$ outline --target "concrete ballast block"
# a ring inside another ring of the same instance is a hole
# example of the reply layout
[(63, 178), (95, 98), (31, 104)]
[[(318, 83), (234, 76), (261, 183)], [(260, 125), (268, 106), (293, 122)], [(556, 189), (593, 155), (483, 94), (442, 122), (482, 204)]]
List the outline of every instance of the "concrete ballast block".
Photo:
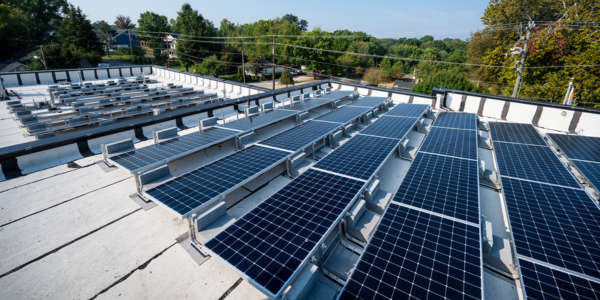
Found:
[(197, 231), (200, 231), (218, 219), (226, 214), (226, 205), (224, 201), (219, 201), (219, 202), (196, 216), (194, 219)]
[(106, 152), (106, 154), (109, 154), (118, 152), (126, 150), (133, 149), (134, 148), (134, 144), (132, 139), (128, 139), (117, 142), (104, 145)]
[(365, 200), (361, 200), (356, 202), (356, 203), (349, 212), (349, 214), (346, 218), (347, 226), (348, 229), (354, 228), (360, 219), (364, 214), (366, 210), (365, 205)]
[(170, 175), (170, 170), (168, 165), (164, 165), (146, 172), (139, 175), (139, 182), (142, 186), (157, 180), (159, 179)]

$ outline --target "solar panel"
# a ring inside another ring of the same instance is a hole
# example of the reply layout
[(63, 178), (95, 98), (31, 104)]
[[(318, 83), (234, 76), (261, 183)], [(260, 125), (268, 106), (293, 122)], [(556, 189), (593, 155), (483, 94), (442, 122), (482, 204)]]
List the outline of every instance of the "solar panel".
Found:
[(321, 94), (323, 95), (317, 98), (318, 99), (332, 99), (339, 100), (339, 99), (347, 97), (357, 92), (353, 91), (332, 91), (328, 94)]
[(320, 243), (342, 216), (343, 212), (348, 210), (352, 202), (359, 194), (365, 183), (344, 177), (309, 169), (272, 196), (266, 200), (211, 240), (206, 243), (205, 247), (240, 273), (254, 281), (268, 295), (274, 298), (285, 288), (294, 274), (317, 248)]
[(545, 146), (547, 145), (543, 139), (537, 131), (532, 124), (509, 123), (503, 122), (489, 122), (489, 127), (492, 139), (495, 141), (497, 141), (526, 144), (541, 145)]
[(260, 144), (292, 151), (297, 151), (313, 143), (317, 140), (341, 127), (341, 124), (325, 122), (314, 122), (310, 121), (302, 125), (297, 126), (291, 129), (260, 142)]
[(336, 99), (320, 98), (313, 98), (311, 99), (306, 101), (298, 102), (292, 105), (286, 105), (278, 107), (276, 108), (279, 109), (296, 110), (300, 111), (304, 111), (308, 110), (328, 104), (334, 101)]
[(509, 218), (514, 238), (514, 242), (517, 254), (600, 279), (600, 212), (597, 207), (583, 190), (574, 189), (502, 177), (502, 181)]
[(433, 127), (441, 127), (461, 129), (476, 130), (477, 128), (477, 116), (474, 114), (467, 113), (445, 112), (441, 112), (437, 117), (433, 124)]
[(572, 175), (561, 162), (552, 150), (546, 146), (538, 146), (522, 144), (504, 143), (494, 143), (494, 149), (496, 156), (500, 175), (558, 185), (579, 188), (581, 187)]
[(401, 206), (391, 203), (364, 252), (356, 266), (339, 299), (482, 299), (482, 271), (479, 228)]
[(239, 134), (239, 132), (216, 127), (206, 129), (202, 132), (195, 132), (155, 144), (121, 154), (109, 157), (109, 160), (114, 164), (132, 173), (141, 170), (146, 169), (152, 166), (164, 163), (173, 159), (181, 156), (186, 153), (200, 150), (232, 138)]
[(357, 118), (371, 110), (373, 108), (357, 107), (353, 107), (345, 106), (324, 115), (315, 119), (315, 120), (333, 122), (345, 124)]
[(368, 180), (379, 168), (393, 151), (398, 147), (399, 141), (394, 139), (375, 137), (361, 135), (357, 135), (351, 139), (314, 165), (315, 168), (357, 178), (364, 180)]
[(576, 159), (590, 161), (600, 162), (600, 138), (583, 136), (556, 134), (548, 134), (551, 139), (558, 145), (562, 152), (571, 159)]
[(476, 160), (477, 158), (477, 132), (475, 131), (451, 129), (440, 127), (433, 127), (428, 134), (419, 151), (439, 154)]
[(265, 126), (274, 123), (292, 116), (296, 115), (297, 111), (281, 110), (276, 109), (265, 114), (261, 114), (248, 118), (241, 118), (238, 120), (229, 121), (222, 127), (243, 131), (251, 130)]
[(594, 162), (583, 161), (575, 160), (571, 160), (572, 162), (583, 175), (588, 179), (591, 184), (596, 190), (600, 190), (600, 163)]
[(522, 279), (527, 299), (584, 299), (595, 300), (600, 299), (600, 283), (594, 282), (581, 277), (570, 274), (522, 259), (518, 259), (522, 275)]
[(419, 118), (423, 116), (423, 115), (429, 107), (429, 105), (419, 104), (408, 104), (402, 103), (397, 105), (392, 109), (385, 114), (385, 116), (391, 116), (406, 117)]
[(358, 106), (367, 107), (371, 108), (376, 107), (389, 100), (391, 99), (388, 97), (364, 97), (348, 105), (351, 106)]
[(289, 156), (289, 152), (254, 145), (234, 153), (217, 161), (180, 176), (148, 190), (144, 192), (155, 201), (182, 218), (186, 217), (190, 214), (209, 204), (218, 197), (242, 184), (246, 181), (261, 173), (273, 165), (281, 162)]
[(415, 127), (416, 123), (418, 119), (414, 118), (395, 118), (380, 118), (375, 121), (365, 129), (361, 131), (361, 134), (392, 138), (397, 139), (403, 139), (413, 127)]
[(462, 220), (479, 224), (479, 187), (477, 161), (424, 153), (418, 153), (395, 196), (394, 201)]

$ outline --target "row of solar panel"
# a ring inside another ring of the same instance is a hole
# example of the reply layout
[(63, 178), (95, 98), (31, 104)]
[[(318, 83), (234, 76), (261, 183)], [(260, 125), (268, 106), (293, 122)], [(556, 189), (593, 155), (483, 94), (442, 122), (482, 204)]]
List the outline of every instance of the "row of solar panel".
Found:
[[(222, 196), (244, 184), (258, 175), (290, 158), (293, 154), (331, 133), (358, 116), (350, 114), (344, 119), (338, 116), (339, 123), (310, 121), (283, 132), (246, 149), (236, 152), (226, 157), (159, 185), (144, 192), (149, 198), (163, 206), (176, 215), (183, 218), (218, 200)], [(344, 107), (328, 114), (335, 114), (352, 107)], [(210, 129), (204, 132), (210, 132), (215, 129), (228, 131), (219, 127)], [(379, 98), (380, 103), (388, 98)], [(150, 151), (153, 147), (147, 147)]]
[[(181, 156), (186, 153), (198, 151), (229, 139), (233, 138), (243, 132), (254, 130), (293, 116), (297, 114), (297, 111), (283, 110), (275, 110), (265, 113), (229, 122), (219, 127), (214, 127), (203, 132), (195, 132), (153, 145), (131, 151), (108, 158), (112, 163), (132, 173), (146, 169), (150, 166), (166, 162)], [(337, 91), (333, 96), (313, 99), (305, 102), (313, 101), (317, 106), (329, 103), (333, 101), (331, 97), (344, 98), (353, 92), (341, 92)]]
[[(322, 241), (356, 200), (370, 179), (399, 144), (399, 140), (359, 134), (324, 158), (312, 168), (305, 172), (214, 238), (206, 243), (204, 247), (245, 277), (249, 279), (265, 293), (273, 298), (279, 296), (320, 245)], [(377, 125), (382, 120), (378, 120), (368, 127)], [(336, 166), (336, 162), (343, 163), (343, 167)], [(412, 118), (414, 127), (418, 118)], [(360, 158), (352, 157), (356, 153)], [(392, 111), (401, 110), (395, 107)]]
[(598, 191), (600, 191), (600, 138), (583, 136), (554, 134), (547, 134), (558, 147), (571, 161), (575, 166), (588, 180), (593, 187)]
[[(389, 207), (384, 214), (381, 221), (339, 298), (344, 299), (482, 299), (482, 271), (479, 220), (479, 206), (476, 132), (477, 116), (465, 114), (442, 113), (435, 122)], [(432, 153), (420, 152), (425, 148)], [(456, 219), (467, 221), (474, 224), (457, 221)], [(474, 159), (468, 158), (474, 153)]]
[[(575, 299), (598, 299), (598, 285), (600, 278), (600, 211), (532, 125), (490, 122), (490, 133), (493, 140), (513, 238), (523, 280), (523, 284), (526, 296), (530, 299), (548, 299), (552, 298)], [(539, 262), (549, 264), (554, 267), (543, 266)], [(586, 151), (579, 149), (583, 155), (588, 155)], [(597, 278), (589, 281), (585, 276)], [(557, 268), (569, 270), (565, 272)]]

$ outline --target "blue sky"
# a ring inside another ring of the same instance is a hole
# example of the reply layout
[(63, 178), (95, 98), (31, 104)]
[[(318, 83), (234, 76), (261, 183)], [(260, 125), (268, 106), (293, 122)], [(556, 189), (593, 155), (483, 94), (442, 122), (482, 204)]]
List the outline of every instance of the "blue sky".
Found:
[(408, 1), (404, 0), (382, 0), (370, 2), (353, 0), (342, 1), (263, 1), (259, 0), (251, 1), (234, 0), (220, 1), (147, 0), (105, 0), (101, 1), (79, 0), (68, 0), (73, 4), (81, 7), (84, 12), (92, 21), (105, 20), (112, 24), (117, 14), (129, 15), (136, 22), (141, 12), (152, 11), (173, 19), (183, 3), (188, 2), (196, 9), (217, 26), (224, 17), (235, 23), (247, 23), (262, 19), (270, 19), (290, 13), (308, 21), (310, 31), (316, 26), (328, 31), (347, 29), (355, 31), (362, 31), (377, 37), (419, 37), (429, 34), (438, 39), (449, 37), (467, 39), (470, 32), (482, 27), (481, 18), (489, 2), (485, 0), (465, 0), (461, 1), (429, 0)]

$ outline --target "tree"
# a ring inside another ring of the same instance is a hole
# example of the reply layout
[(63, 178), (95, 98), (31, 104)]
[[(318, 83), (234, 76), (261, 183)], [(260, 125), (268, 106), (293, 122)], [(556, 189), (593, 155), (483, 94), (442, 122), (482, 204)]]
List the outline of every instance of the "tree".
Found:
[(306, 31), (308, 28), (308, 23), (305, 19), (299, 20), (300, 19), (296, 16), (291, 14), (287, 14), (282, 17), (282, 20), (288, 21), (289, 23), (297, 25), (299, 30), (302, 31)]
[(378, 84), (384, 81), (385, 77), (385, 76), (381, 70), (379, 69), (373, 68), (369, 68), (365, 73), (363, 77), (363, 80), (373, 84)]
[(412, 91), (414, 92), (426, 94), (431, 94), (432, 89), (435, 87), (442, 87), (451, 89), (455, 89), (464, 91), (479, 92), (484, 91), (478, 87), (474, 85), (465, 77), (464, 72), (459, 68), (453, 68), (451, 69), (442, 70), (424, 79), (423, 81), (412, 87)]
[(116, 29), (134, 29), (136, 26), (136, 24), (132, 22), (129, 16), (118, 15), (115, 20), (114, 25)]
[(11, 55), (18, 49), (26, 44), (26, 43), (23, 39), (19, 38), (26, 34), (26, 25), (21, 21), (24, 16), (21, 10), (4, 4), (0, 4), (0, 41), (2, 41), (2, 50), (0, 50), (0, 59), (5, 59), (12, 58)]
[(35, 44), (42, 44), (47, 38), (47, 33), (51, 30), (55, 30), (60, 26), (62, 19), (62, 15), (67, 12), (69, 5), (67, 0), (3, 0), (2, 2), (7, 5), (21, 10), (27, 17), (21, 19), (27, 30), (26, 34), (23, 38), (28, 41), (33, 40)]
[(141, 13), (138, 22), (138, 29), (140, 32), (137, 37), (137, 39), (147, 42), (147, 46), (153, 49), (153, 52), (155, 63), (160, 64), (168, 57), (163, 50), (166, 48), (165, 41), (165, 35), (157, 32), (169, 32), (170, 29), (167, 17), (148, 11), (147, 12)]
[(219, 49), (212, 43), (200, 43), (196, 41), (189, 40), (189, 38), (185, 38), (185, 36), (216, 36), (216, 30), (212, 22), (203, 18), (203, 17), (197, 10), (193, 10), (190, 4), (185, 3), (179, 12), (176, 20), (177, 28), (184, 37), (179, 39), (177, 43), (176, 51), (180, 64), (186, 68), (187, 72), (190, 66), (193, 66), (198, 58), (202, 58), (207, 56), (206, 51), (213, 51)]
[(177, 33), (181, 33), (177, 25), (177, 20), (175, 19), (171, 19), (169, 20), (170, 32)]
[[(80, 67), (80, 60), (86, 56), (82, 53), (77, 51), (65, 44), (52, 43), (44, 47), (45, 61), (49, 69), (72, 69)], [(29, 54), (29, 62), (26, 67), (31, 71), (38, 70), (45, 70), (43, 62), (33, 57), (39, 54), (33, 53)]]
[(261, 59), (261, 57), (253, 57), (248, 63), (250, 72), (254, 75), (255, 79), (256, 79), (262, 74), (263, 70), (263, 65)]
[(292, 75), (289, 70), (290, 69), (285, 69), (280, 78), (279, 83), (281, 84), (285, 84), (287, 88), (288, 85), (294, 85), (295, 83), (293, 79)]
[(71, 4), (63, 21), (59, 29), (58, 41), (62, 44), (62, 47), (68, 47), (73, 53), (79, 53), (80, 58), (85, 58), (92, 64), (99, 63), (102, 55), (102, 45), (91, 24), (90, 20), (87, 19), (86, 16), (79, 7), (76, 8)]
[(103, 42), (105, 47), (107, 56), (110, 57), (110, 51), (112, 43), (113, 37), (113, 33), (114, 35), (115, 31), (107, 22), (102, 20), (103, 21), (99, 21), (95, 22), (96, 26), (96, 28), (99, 32), (101, 41)]
[(225, 67), (223, 63), (219, 61), (216, 55), (213, 55), (206, 58), (199, 64), (197, 64), (195, 68), (198, 73), (209, 76), (216, 77), (225, 71)]

